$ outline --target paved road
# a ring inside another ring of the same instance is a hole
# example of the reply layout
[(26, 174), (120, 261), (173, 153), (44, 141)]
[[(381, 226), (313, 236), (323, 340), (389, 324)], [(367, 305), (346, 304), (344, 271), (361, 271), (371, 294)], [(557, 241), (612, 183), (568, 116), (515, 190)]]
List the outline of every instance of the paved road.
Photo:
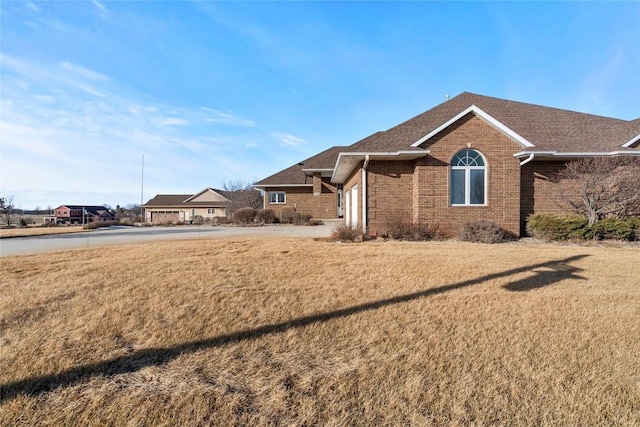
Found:
[(80, 233), (0, 239), (0, 256), (18, 255), (78, 248), (174, 239), (189, 239), (212, 238), (235, 236), (276, 236), (299, 237), (328, 237), (339, 221), (327, 220), (323, 225), (315, 226), (305, 226), (273, 225), (261, 227), (202, 226), (150, 227), (113, 227)]

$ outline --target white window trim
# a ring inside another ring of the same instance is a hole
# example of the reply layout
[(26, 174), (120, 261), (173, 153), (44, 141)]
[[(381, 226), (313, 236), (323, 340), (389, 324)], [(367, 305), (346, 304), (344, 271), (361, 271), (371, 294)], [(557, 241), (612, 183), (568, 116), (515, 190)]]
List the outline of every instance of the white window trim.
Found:
[[(269, 194), (269, 204), (286, 204), (286, 192), (282, 191), (270, 191)], [(281, 202), (277, 202), (278, 198), (276, 195), (276, 201), (272, 201), (271, 197), (272, 195), (273, 194), (277, 195), (282, 194), (283, 196), (283, 201)]]
[[(483, 154), (476, 150), (469, 149), (479, 154), (483, 160), (485, 166), (449, 166), (449, 198), (451, 207), (484, 207), (488, 206), (488, 168), (486, 159)], [(457, 204), (451, 203), (452, 196), (451, 192), (452, 182), (452, 170), (465, 170), (465, 204)], [(484, 203), (480, 204), (471, 204), (470, 200), (471, 198), (471, 170), (484, 170)], [(454, 157), (460, 152), (456, 152), (453, 157)]]

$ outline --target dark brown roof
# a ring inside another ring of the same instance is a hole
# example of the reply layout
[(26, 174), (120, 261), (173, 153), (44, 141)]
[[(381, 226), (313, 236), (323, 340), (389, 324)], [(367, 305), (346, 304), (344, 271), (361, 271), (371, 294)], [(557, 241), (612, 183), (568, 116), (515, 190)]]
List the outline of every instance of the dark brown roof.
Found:
[(320, 153), (264, 179), (253, 185), (258, 187), (274, 185), (295, 185), (312, 184), (312, 177), (306, 175), (303, 169), (334, 169), (339, 153), (343, 151), (348, 151), (349, 147), (343, 146), (334, 146)]
[(349, 151), (398, 151), (411, 149), (411, 145), (470, 107), (474, 105), (531, 143), (534, 147), (525, 148), (529, 151), (596, 152), (623, 151), (622, 145), (640, 133), (640, 120), (628, 121), (542, 106), (494, 98), (465, 92), (441, 104), (384, 132), (377, 133), (349, 147)]

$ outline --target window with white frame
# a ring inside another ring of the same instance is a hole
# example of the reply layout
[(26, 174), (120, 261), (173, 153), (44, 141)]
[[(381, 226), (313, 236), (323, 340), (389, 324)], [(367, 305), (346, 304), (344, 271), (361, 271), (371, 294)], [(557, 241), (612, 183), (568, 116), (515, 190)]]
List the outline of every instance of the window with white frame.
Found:
[(461, 206), (486, 205), (486, 192), (487, 188), (486, 181), (487, 176), (486, 171), (487, 167), (484, 158), (478, 151), (470, 149), (465, 149), (457, 153), (453, 158), (450, 164), (450, 201), (452, 206)]
[(208, 208), (208, 214), (215, 214), (215, 208)]
[(286, 202), (286, 193), (284, 192), (269, 192), (269, 203), (272, 204), (285, 204)]

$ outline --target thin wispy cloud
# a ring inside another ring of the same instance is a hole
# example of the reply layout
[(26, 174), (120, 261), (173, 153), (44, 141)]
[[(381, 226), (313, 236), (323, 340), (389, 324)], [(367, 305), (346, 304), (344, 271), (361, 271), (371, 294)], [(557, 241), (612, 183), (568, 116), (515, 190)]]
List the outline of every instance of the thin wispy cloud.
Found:
[[(256, 166), (242, 160), (239, 151), (260, 148), (256, 143), (255, 121), (232, 113), (202, 106), (169, 106), (139, 98), (105, 74), (82, 65), (66, 61), (53, 66), (33, 63), (19, 58), (3, 55), (1, 59), (3, 68), (3, 92), (0, 122), (3, 149), (2, 164), (2, 191), (18, 191), (24, 202), (49, 190), (53, 193), (66, 186), (75, 194), (90, 193), (99, 185), (102, 193), (118, 188), (131, 188), (131, 203), (136, 199), (141, 154), (147, 155), (147, 186), (149, 193), (189, 192), (201, 187), (218, 185), (223, 179), (233, 179), (256, 170)], [(201, 176), (208, 169), (216, 172), (216, 181), (200, 180), (196, 182), (189, 178), (196, 170)], [(302, 139), (283, 133), (279, 138), (291, 144), (300, 144)], [(34, 172), (22, 173), (28, 163)], [(51, 203), (33, 200), (39, 205)]]
[(293, 147), (299, 146), (304, 144), (305, 140), (288, 133), (273, 133), (273, 137), (277, 139), (281, 145)]
[[(0, 103), (0, 193), (14, 193), (25, 207), (45, 203), (43, 195), (51, 194), (50, 203), (126, 203), (139, 201), (140, 159), (145, 154), (145, 193), (186, 193), (234, 179), (261, 179), (333, 145), (347, 145), (395, 125), (463, 91), (633, 120), (640, 115), (640, 47), (636, 22), (640, 5), (633, 2), (586, 3), (470, 2), (462, 6), (454, 2), (370, 2), (364, 8), (352, 2), (106, 2), (102, 0), (75, 2), (25, 1), (2, 2), (0, 77), (2, 92)], [(584, 28), (589, 28), (590, 38), (584, 38)]]

